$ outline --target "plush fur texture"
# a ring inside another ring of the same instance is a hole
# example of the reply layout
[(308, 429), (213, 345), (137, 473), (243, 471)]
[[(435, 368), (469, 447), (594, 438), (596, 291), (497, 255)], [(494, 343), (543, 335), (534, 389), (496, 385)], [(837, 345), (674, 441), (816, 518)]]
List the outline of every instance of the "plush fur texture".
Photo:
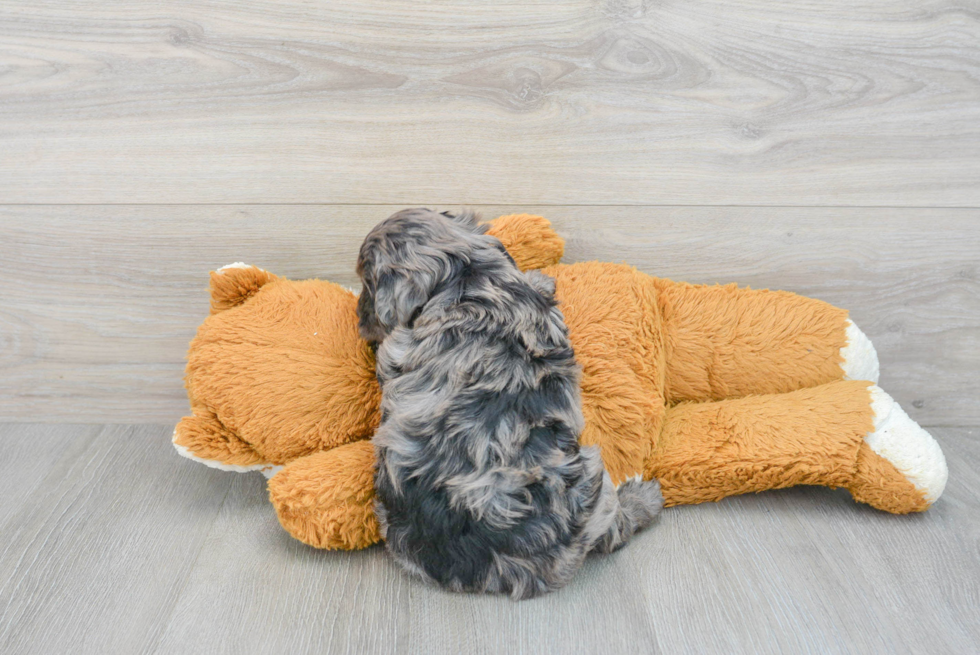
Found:
[(525, 599), (566, 585), (591, 549), (612, 552), (653, 519), (663, 504), (657, 481), (630, 480), (617, 490), (604, 469), (599, 449), (578, 444), (583, 425), (579, 388), (579, 372), (561, 313), (554, 299), (554, 280), (538, 272), (521, 273), (502, 245), (468, 214), (455, 216), (421, 209), (401, 211), (374, 228), (361, 247), (358, 268), (363, 284), (358, 311), (362, 337), (379, 342), (377, 368), (382, 390), (382, 422), (373, 439), (379, 461), (375, 478), (380, 526), (389, 550), (405, 569), (452, 590), (503, 592)]
[[(581, 371), (582, 411), (586, 423), (579, 442), (600, 447), (604, 464), (615, 484), (637, 475), (661, 477), (666, 505), (701, 503), (736, 494), (804, 483), (848, 488), (856, 500), (893, 513), (920, 511), (930, 506), (942, 488), (922, 491), (890, 461), (869, 446), (887, 435), (869, 434), (877, 421), (866, 382), (845, 382), (841, 348), (850, 344), (846, 312), (822, 302), (792, 294), (723, 286), (696, 286), (650, 277), (626, 265), (592, 262), (557, 266), (562, 242), (543, 217), (515, 215), (493, 220), (487, 233), (499, 237), (521, 269), (545, 265), (543, 272), (555, 280), (555, 291)], [(380, 419), (380, 395), (372, 350), (357, 334), (356, 295), (326, 280), (290, 281), (252, 266), (211, 273), (213, 315), (205, 320), (189, 350), (186, 382), (192, 414), (181, 421), (173, 435), (179, 451), (223, 465), (259, 468), (269, 463), (286, 464), (269, 482), (270, 495), (283, 526), (297, 538), (320, 548), (360, 549), (381, 540), (372, 508), (374, 453), (368, 441)], [(941, 449), (934, 448), (928, 465), (943, 468)]]
[(374, 371), (374, 356), (367, 344), (358, 337), (354, 295), (343, 288), (315, 281), (289, 282), (251, 267), (226, 269), (212, 274), (212, 311), (217, 311), (200, 327), (188, 357), (185, 380), (190, 395), (192, 414), (177, 425), (177, 442), (199, 457), (240, 465), (264, 463), (282, 465), (309, 454), (370, 437), (379, 421), (380, 395)]
[[(274, 477), (275, 483), (270, 485), (270, 499), (275, 507), (280, 521), (294, 536), (305, 543), (342, 549), (355, 549), (377, 541), (380, 530), (373, 507), (375, 495), (373, 482), (375, 458), (374, 447), (370, 441), (364, 440), (299, 458), (286, 467)], [(319, 517), (315, 522), (308, 519), (313, 515)]]
[[(849, 487), (856, 482), (855, 469), (864, 436), (873, 429), (873, 415), (869, 410), (868, 381), (838, 381), (783, 394), (757, 395), (717, 402), (683, 403), (669, 409), (660, 438), (647, 464), (646, 474), (660, 478), (667, 505), (685, 504), (694, 500), (720, 500), (719, 489), (745, 493), (804, 484), (819, 484), (836, 487)], [(740, 466), (718, 469), (710, 466), (713, 457), (739, 461)]]

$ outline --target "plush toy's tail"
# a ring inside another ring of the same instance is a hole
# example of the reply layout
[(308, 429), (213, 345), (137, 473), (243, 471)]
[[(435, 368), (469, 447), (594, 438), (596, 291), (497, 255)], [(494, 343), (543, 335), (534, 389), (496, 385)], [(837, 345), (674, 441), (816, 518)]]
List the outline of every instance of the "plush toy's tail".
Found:
[(210, 280), (211, 306), (211, 313), (215, 314), (239, 305), (253, 295), (264, 285), (278, 278), (263, 269), (237, 262), (211, 272)]

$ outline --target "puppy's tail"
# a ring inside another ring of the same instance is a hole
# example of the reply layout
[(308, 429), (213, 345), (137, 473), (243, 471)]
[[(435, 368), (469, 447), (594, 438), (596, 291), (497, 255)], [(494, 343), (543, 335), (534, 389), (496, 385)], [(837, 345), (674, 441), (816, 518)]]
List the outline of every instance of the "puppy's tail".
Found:
[[(638, 476), (622, 483), (614, 492), (618, 501), (614, 519), (609, 528), (593, 545), (593, 550), (609, 554), (622, 547), (635, 533), (649, 525), (663, 507), (664, 501), (658, 480), (644, 481)], [(607, 475), (604, 482), (611, 487), (611, 482)]]

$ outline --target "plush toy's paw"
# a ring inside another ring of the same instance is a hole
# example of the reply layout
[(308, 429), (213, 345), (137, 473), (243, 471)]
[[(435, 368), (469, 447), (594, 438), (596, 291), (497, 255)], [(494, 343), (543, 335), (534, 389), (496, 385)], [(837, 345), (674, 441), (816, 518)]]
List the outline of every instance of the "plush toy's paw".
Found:
[(269, 494), (281, 524), (294, 538), (317, 548), (350, 550), (364, 548), (381, 540), (378, 522), (373, 509), (374, 495), (374, 449), (370, 441), (358, 441), (294, 460), (269, 480)]
[(904, 513), (926, 510), (942, 495), (948, 476), (948, 469), (941, 448), (932, 436), (911, 419), (891, 397), (876, 385), (869, 388), (874, 415), (874, 431), (866, 436), (859, 452), (857, 474), (850, 490), (857, 500), (893, 513)]
[(940, 446), (931, 435), (910, 418), (902, 408), (890, 396), (876, 385), (869, 388), (872, 399), (872, 408), (875, 413), (875, 431), (865, 437), (865, 441), (875, 452), (889, 461), (919, 490), (930, 504), (939, 498), (945, 487), (948, 475), (947, 465)]
[(871, 341), (849, 318), (846, 322), (846, 331), (847, 345), (839, 350), (843, 361), (840, 366), (843, 370), (845, 380), (865, 380), (877, 383), (879, 379), (879, 365), (877, 353)]
[(216, 418), (198, 415), (193, 415), (182, 419), (175, 428), (172, 440), (175, 448), (179, 454), (192, 460), (220, 470), (239, 472), (259, 471), (269, 477), (282, 468), (267, 462), (247, 444), (222, 425)]

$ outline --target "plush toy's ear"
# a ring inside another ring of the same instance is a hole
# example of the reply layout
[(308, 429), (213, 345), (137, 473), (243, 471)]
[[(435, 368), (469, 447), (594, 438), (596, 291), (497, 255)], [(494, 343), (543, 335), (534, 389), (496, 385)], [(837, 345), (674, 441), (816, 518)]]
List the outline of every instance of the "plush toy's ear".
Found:
[(211, 305), (211, 315), (241, 304), (269, 282), (275, 280), (276, 276), (262, 269), (237, 262), (211, 272), (210, 281)]
[(564, 241), (552, 228), (548, 220), (540, 216), (525, 214), (514, 214), (499, 217), (488, 224), (488, 234), (500, 240), (520, 269), (524, 271), (542, 268), (558, 263), (563, 255), (564, 249)]

